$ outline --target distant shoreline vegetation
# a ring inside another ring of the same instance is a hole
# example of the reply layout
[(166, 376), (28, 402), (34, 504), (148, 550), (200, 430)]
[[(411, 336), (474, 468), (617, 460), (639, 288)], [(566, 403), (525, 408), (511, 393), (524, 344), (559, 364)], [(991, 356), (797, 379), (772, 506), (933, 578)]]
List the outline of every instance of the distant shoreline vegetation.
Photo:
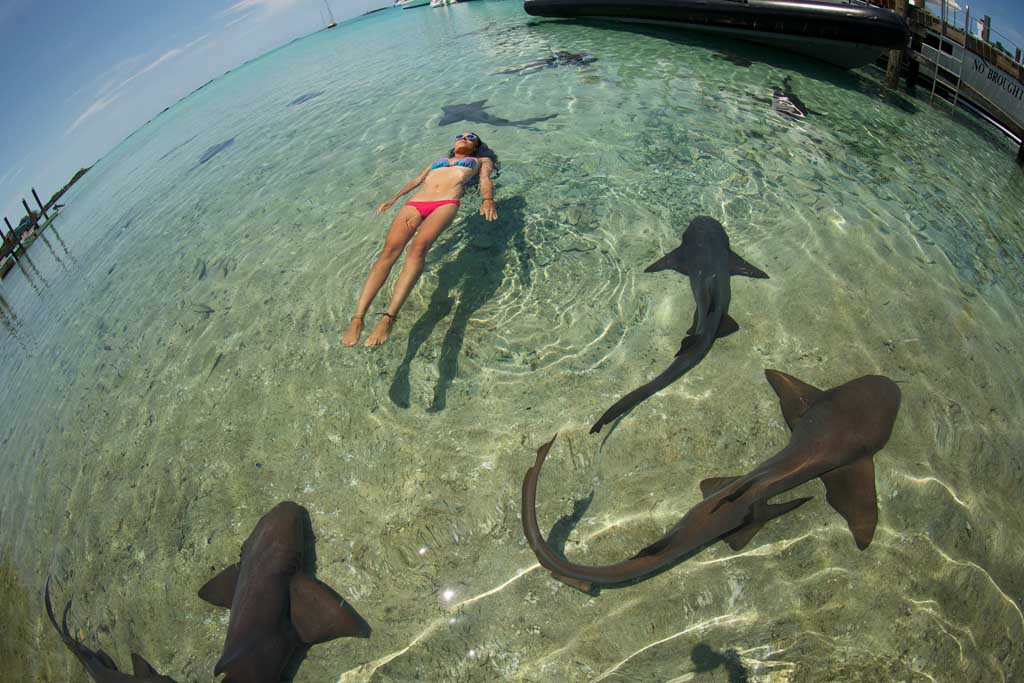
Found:
[(57, 191), (48, 201), (45, 205), (45, 209), (48, 209), (56, 203), (65, 192), (69, 189), (89, 171), (91, 167), (80, 168), (64, 186)]

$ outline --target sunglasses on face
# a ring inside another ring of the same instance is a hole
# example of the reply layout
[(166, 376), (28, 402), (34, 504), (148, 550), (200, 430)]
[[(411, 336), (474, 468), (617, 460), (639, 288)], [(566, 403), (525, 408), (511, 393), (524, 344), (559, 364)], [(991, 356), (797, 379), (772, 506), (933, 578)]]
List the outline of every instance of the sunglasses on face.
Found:
[(464, 139), (471, 142), (479, 139), (477, 135), (471, 133), (469, 134), (459, 134), (455, 136), (455, 140), (458, 141)]

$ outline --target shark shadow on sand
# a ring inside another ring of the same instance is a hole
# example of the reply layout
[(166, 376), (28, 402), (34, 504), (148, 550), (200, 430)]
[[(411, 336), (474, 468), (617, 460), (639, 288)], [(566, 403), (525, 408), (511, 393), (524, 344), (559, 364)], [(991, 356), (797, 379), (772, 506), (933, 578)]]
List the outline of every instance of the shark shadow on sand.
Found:
[(439, 377), (428, 412), (439, 412), (446, 407), (447, 392), (458, 374), (458, 361), (470, 317), (497, 293), (504, 279), (504, 270), (510, 259), (509, 248), (510, 243), (520, 257), (520, 276), (525, 282), (530, 278), (529, 261), (524, 255), (529, 251), (523, 233), (525, 201), (520, 196), (502, 200), (497, 207), (500, 217), (491, 223), (478, 214), (468, 218), (460, 229), (468, 238), (468, 243), (456, 258), (443, 264), (438, 272), (438, 283), (427, 308), (409, 331), (406, 353), (389, 388), (389, 396), (394, 404), (403, 408), (410, 408), (410, 367), (419, 349), (429, 338), (437, 324), (454, 311), (451, 324), (442, 343), (439, 361)]
[(287, 104), (288, 107), (296, 106), (303, 103), (307, 102), (325, 93), (325, 91), (321, 90), (307, 93), (300, 96), (294, 99)]
[(445, 126), (464, 121), (471, 123), (477, 123), (498, 126), (509, 126), (536, 130), (531, 127), (537, 123), (555, 118), (558, 114), (554, 114), (514, 121), (495, 116), (486, 111), (486, 100), (480, 100), (475, 102), (442, 106), (442, 116), (438, 126)]
[(695, 673), (704, 673), (714, 671), (720, 667), (724, 668), (728, 676), (728, 683), (749, 683), (749, 677), (737, 651), (733, 649), (727, 650), (723, 653), (719, 653), (705, 643), (700, 643), (694, 647), (691, 653), (691, 659), (695, 667)]
[(522, 491), (522, 520), (525, 538), (542, 566), (549, 570), (554, 578), (589, 594), (597, 586), (620, 586), (636, 583), (668, 569), (718, 541), (725, 540), (734, 551), (743, 548), (765, 523), (806, 503), (809, 497), (772, 505), (767, 501), (808, 481), (821, 477), (826, 487), (828, 501), (846, 520), (858, 547), (863, 550), (870, 544), (878, 520), (873, 457), (885, 445), (890, 437), (900, 405), (900, 390), (893, 380), (877, 375), (863, 376), (825, 392), (776, 370), (766, 370), (766, 377), (779, 398), (785, 420), (792, 432), (789, 445), (744, 476), (706, 479), (699, 484), (704, 499), (688, 511), (665, 535), (627, 560), (604, 566), (578, 565), (557, 554), (541, 535), (536, 514), (536, 491), (541, 467), (555, 439), (542, 446), (524, 479)]
[(120, 672), (111, 657), (102, 650), (94, 651), (79, 642), (71, 635), (67, 621), (72, 602), (68, 601), (65, 607), (60, 625), (58, 626), (50, 598), (50, 581), (48, 577), (45, 589), (44, 598), (45, 606), (48, 617), (63, 642), (79, 661), (92, 679), (98, 683), (176, 683), (172, 678), (159, 674), (147, 661), (137, 654), (132, 653), (133, 674)]
[(230, 147), (235, 143), (236, 139), (237, 138), (233, 137), (225, 141), (216, 144), (210, 147), (202, 153), (196, 165), (189, 170), (193, 170), (206, 163), (219, 154)]
[(513, 67), (500, 70), (494, 74), (528, 74), (543, 69), (567, 65), (582, 67), (593, 63), (598, 59), (589, 53), (574, 53), (558, 50), (553, 52), (550, 56), (534, 60), (518, 67)]

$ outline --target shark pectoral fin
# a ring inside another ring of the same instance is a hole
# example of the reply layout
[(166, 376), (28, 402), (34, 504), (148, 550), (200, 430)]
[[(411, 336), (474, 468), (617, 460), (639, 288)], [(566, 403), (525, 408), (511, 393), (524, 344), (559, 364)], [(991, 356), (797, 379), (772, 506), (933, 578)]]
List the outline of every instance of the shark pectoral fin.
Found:
[(140, 677), (147, 675), (160, 675), (151, 664), (138, 654), (132, 652), (131, 656), (134, 676)]
[(657, 260), (646, 268), (644, 272), (652, 273), (667, 270), (674, 270), (684, 275), (688, 275), (681, 247), (678, 247)]
[(371, 628), (367, 623), (352, 607), (325, 584), (304, 573), (297, 573), (291, 577), (290, 584), (291, 621), (302, 641), (309, 644), (325, 642), (340, 637), (369, 637)]
[(736, 276), (743, 276), (753, 278), (766, 279), (770, 277), (767, 274), (755, 266), (745, 260), (734, 252), (730, 250), (730, 274)]
[(701, 481), (699, 486), (702, 494), (705, 499), (716, 493), (724, 488), (729, 484), (740, 477), (722, 477), (720, 478), (709, 478)]
[(846, 519), (859, 549), (863, 550), (870, 544), (877, 524), (878, 515), (873, 460), (869, 457), (864, 457), (854, 462), (831, 471), (821, 476), (827, 490), (827, 499), (831, 506)]
[(198, 594), (201, 599), (211, 604), (225, 608), (230, 608), (233, 598), (239, 573), (240, 565), (237, 563), (225, 569), (201, 587)]
[(679, 350), (674, 354), (678, 357), (700, 343), (701, 339), (700, 335), (689, 335), (682, 340)]
[(784, 417), (791, 430), (797, 421), (807, 410), (824, 392), (794, 377), (775, 370), (767, 369), (765, 373), (767, 379), (780, 400)]
[(735, 530), (724, 538), (725, 542), (735, 551), (741, 550), (767, 522), (800, 506), (809, 501), (811, 497), (805, 497), (779, 504), (772, 504), (762, 501), (754, 505), (750, 521)]
[(739, 326), (737, 322), (727, 314), (722, 319), (719, 325), (716, 336), (718, 338), (722, 338), (734, 333), (739, 330)]

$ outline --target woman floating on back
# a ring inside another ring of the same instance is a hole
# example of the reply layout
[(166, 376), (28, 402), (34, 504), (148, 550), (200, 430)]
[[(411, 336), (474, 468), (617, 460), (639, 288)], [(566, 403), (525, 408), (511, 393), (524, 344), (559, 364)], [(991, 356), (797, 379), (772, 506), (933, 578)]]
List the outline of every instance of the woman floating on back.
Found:
[(376, 209), (376, 216), (392, 207), (401, 197), (415, 188), (420, 188), (395, 216), (385, 239), (383, 250), (371, 269), (348, 327), (341, 337), (342, 345), (353, 346), (358, 342), (366, 313), (407, 244), (411, 243), (387, 308), (366, 341), (365, 346), (376, 346), (385, 342), (402, 306), (422, 273), (425, 255), (437, 238), (454, 221), (465, 185), (475, 178), (479, 178), (482, 199), (480, 213), (489, 221), (497, 218), (490, 177), (496, 156), (474, 132), (456, 134), (454, 145), (448, 157), (439, 158), (408, 183), (395, 195)]

